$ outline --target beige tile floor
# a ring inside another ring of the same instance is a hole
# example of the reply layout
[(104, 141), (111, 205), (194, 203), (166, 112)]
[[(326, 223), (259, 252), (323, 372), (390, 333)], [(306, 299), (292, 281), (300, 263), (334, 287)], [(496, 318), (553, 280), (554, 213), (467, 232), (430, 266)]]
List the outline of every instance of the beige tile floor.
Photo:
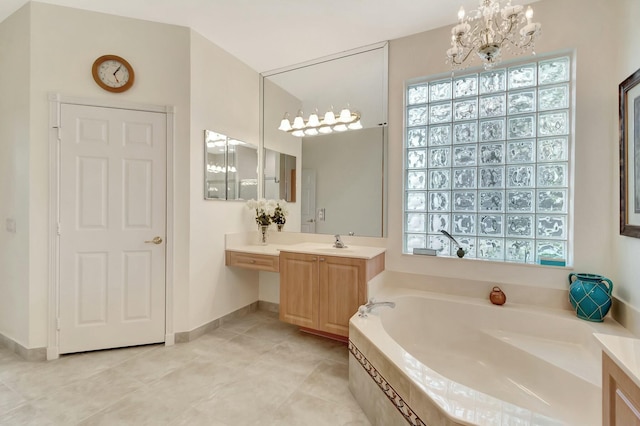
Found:
[(258, 425), (370, 425), (348, 389), (348, 351), (344, 344), (298, 332), (296, 327), (280, 322), (273, 313), (258, 311), (225, 323), (219, 328), (191, 342), (172, 346), (156, 345), (69, 355), (54, 361), (34, 363), (25, 361), (0, 346), (0, 425), (208, 425), (215, 426)]

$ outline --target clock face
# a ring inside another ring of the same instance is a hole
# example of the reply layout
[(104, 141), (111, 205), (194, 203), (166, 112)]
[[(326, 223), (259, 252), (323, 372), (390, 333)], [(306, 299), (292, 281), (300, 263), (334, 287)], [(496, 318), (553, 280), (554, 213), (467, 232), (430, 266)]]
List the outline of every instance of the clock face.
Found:
[(115, 92), (122, 92), (129, 89), (132, 85), (134, 80), (134, 71), (130, 64), (124, 59), (114, 55), (106, 55), (96, 59), (93, 65), (93, 75), (94, 79), (99, 86), (108, 91)]

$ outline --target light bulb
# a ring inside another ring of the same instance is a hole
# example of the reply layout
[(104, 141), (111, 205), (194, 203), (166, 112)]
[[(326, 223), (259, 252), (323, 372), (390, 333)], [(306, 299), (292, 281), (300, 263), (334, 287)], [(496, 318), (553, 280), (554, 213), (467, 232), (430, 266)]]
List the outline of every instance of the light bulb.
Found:
[(333, 130), (337, 132), (342, 132), (348, 130), (347, 125), (345, 124), (338, 124), (334, 126), (333, 125)]
[(319, 133), (324, 134), (328, 134), (332, 133), (332, 130), (330, 126), (326, 125), (324, 126), (323, 126), (318, 129)]
[(288, 113), (285, 113), (285, 115), (281, 121), (280, 125), (278, 128), (279, 130), (284, 131), (288, 131), (292, 129), (291, 124), (288, 117)]
[(528, 7), (525, 14), (527, 21), (527, 23), (531, 23), (531, 20), (533, 16), (533, 10), (530, 5)]
[(318, 130), (315, 128), (308, 128), (304, 130), (304, 134), (308, 136), (314, 136), (318, 135)]
[(351, 130), (358, 130), (363, 128), (363, 127), (359, 119), (354, 122), (348, 125), (348, 129)]
[(304, 131), (302, 130), (296, 130), (291, 133), (291, 134), (296, 137), (304, 137), (305, 135)]
[(338, 121), (339, 121), (343, 123), (349, 123), (352, 119), (351, 112), (348, 108), (344, 108), (341, 112)]
[(304, 120), (302, 116), (302, 111), (299, 111), (297, 116), (295, 118), (292, 127), (292, 129), (299, 130), (299, 129), (303, 129), (305, 126)]
[(458, 20), (462, 23), (464, 19), (465, 15), (465, 11), (463, 6), (461, 6), (458, 12)]
[(320, 126), (320, 123), (318, 115), (314, 111), (309, 117), (307, 124), (307, 126), (316, 127)]
[(336, 120), (335, 115), (332, 109), (326, 112), (323, 120), (323, 124), (330, 125), (332, 125), (336, 123)]

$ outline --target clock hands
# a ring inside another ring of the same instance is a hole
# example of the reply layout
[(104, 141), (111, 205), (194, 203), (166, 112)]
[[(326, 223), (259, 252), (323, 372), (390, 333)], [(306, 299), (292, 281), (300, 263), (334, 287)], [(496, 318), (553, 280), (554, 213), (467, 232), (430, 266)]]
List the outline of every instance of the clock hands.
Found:
[(119, 83), (119, 79), (117, 78), (116, 73), (121, 69), (122, 65), (120, 65), (113, 73), (113, 75), (117, 83)]

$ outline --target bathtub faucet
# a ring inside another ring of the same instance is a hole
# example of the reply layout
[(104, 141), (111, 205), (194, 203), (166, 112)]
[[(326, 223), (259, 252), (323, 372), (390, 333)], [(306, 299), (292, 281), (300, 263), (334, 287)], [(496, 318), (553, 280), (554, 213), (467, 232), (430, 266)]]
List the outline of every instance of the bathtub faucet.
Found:
[(368, 303), (359, 307), (358, 311), (359, 317), (366, 318), (368, 313), (370, 313), (374, 308), (382, 306), (386, 306), (394, 309), (396, 305), (395, 302), (375, 302), (374, 299), (370, 299)]

